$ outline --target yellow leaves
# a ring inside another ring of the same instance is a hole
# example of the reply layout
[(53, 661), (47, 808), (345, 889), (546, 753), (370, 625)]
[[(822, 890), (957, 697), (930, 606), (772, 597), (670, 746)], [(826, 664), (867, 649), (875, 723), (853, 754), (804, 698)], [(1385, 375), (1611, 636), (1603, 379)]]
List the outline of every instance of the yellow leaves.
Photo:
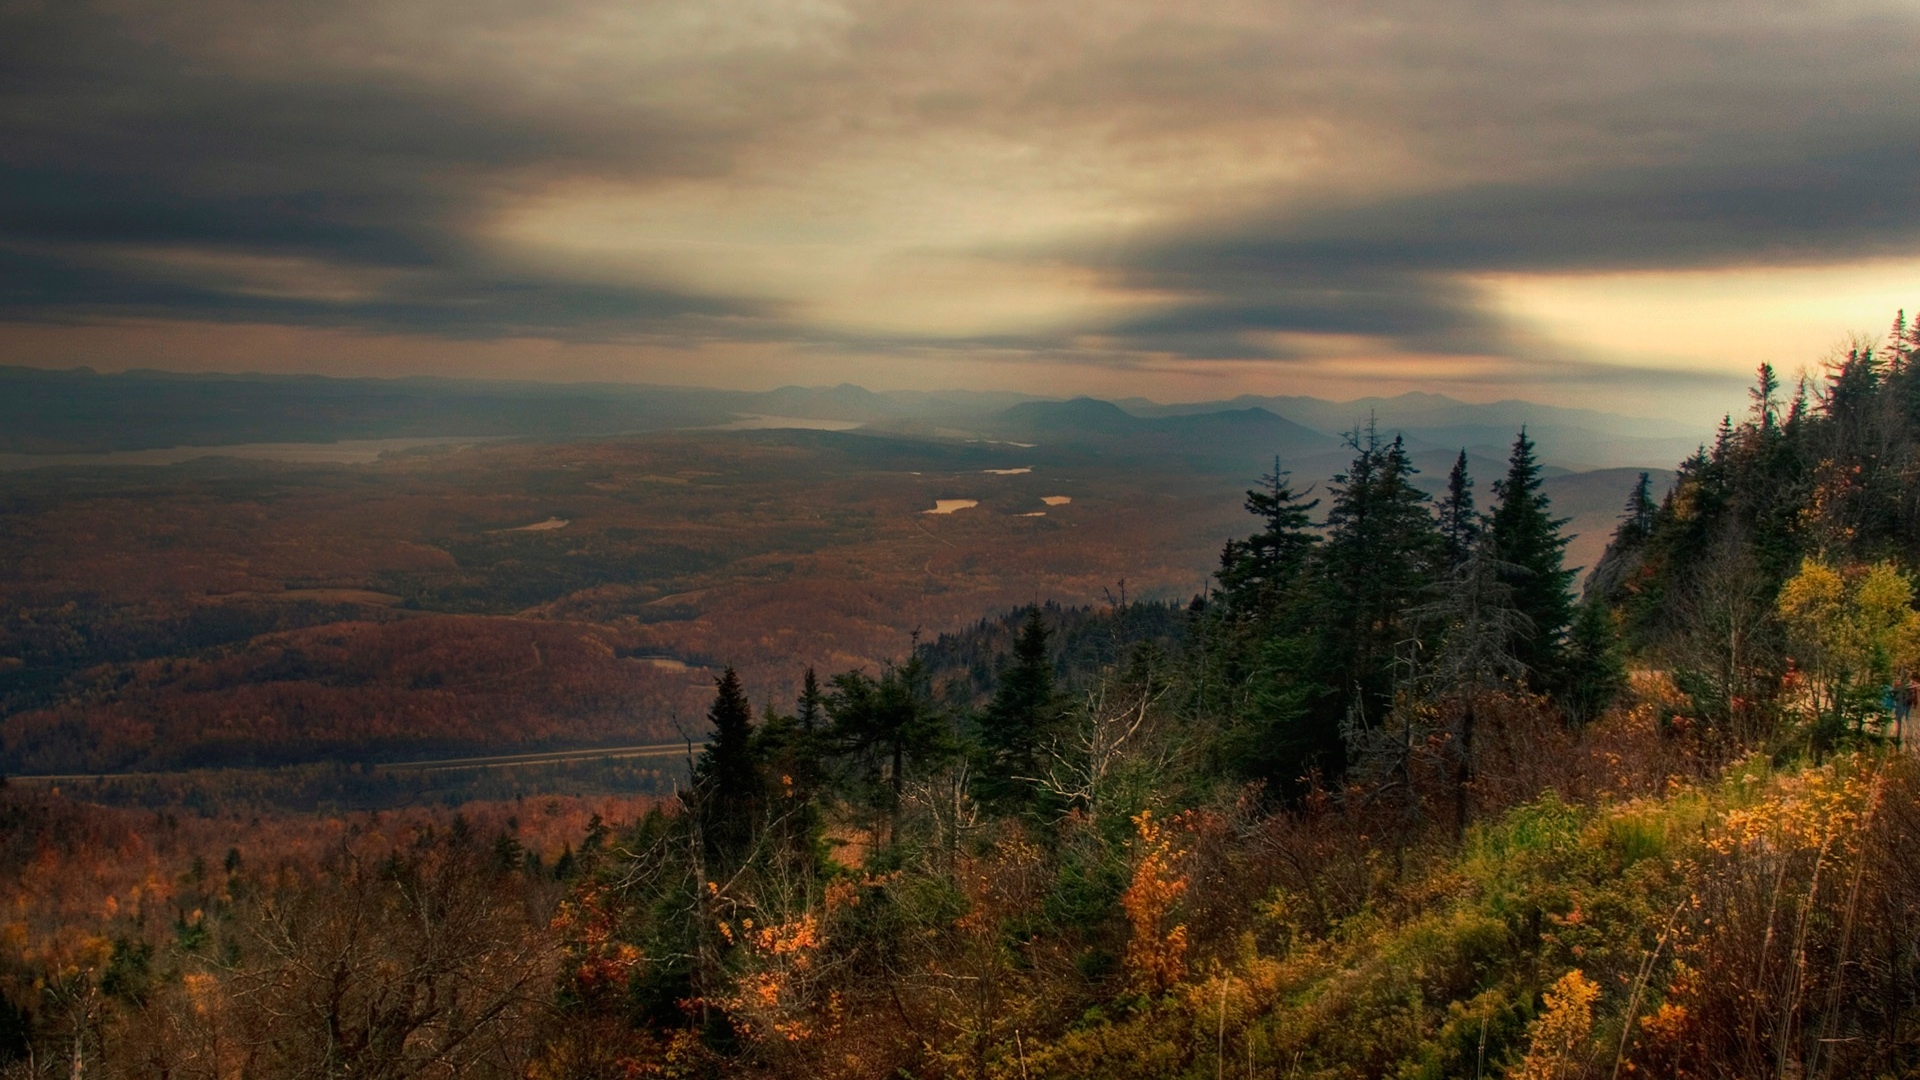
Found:
[(1848, 846), (1873, 793), (1871, 776), (1854, 769), (1852, 759), (1839, 759), (1824, 766), (1779, 779), (1772, 793), (1748, 806), (1729, 809), (1707, 839), (1707, 847), (1717, 855), (1728, 856), (1743, 852), (1782, 854), (1819, 851), (1839, 837)]
[(1801, 622), (1821, 626), (1829, 625), (1838, 619), (1845, 600), (1845, 584), (1840, 572), (1833, 566), (1809, 556), (1804, 560), (1800, 571), (1782, 587), (1777, 604), (1779, 612), (1791, 622)]
[(92, 978), (104, 970), (112, 954), (113, 948), (110, 939), (74, 926), (62, 926), (46, 940), (24, 950), (21, 959), (31, 967), (40, 968), (63, 979), (84, 975)]
[(1776, 607), (1791, 640), (1797, 661), (1827, 690), (1872, 680), (1884, 680), (1896, 671), (1920, 667), (1920, 614), (1911, 607), (1914, 591), (1913, 579), (1888, 561), (1842, 569), (1816, 557), (1805, 558), (1798, 573), (1782, 586)]
[(1130, 885), (1120, 899), (1133, 931), (1127, 947), (1126, 964), (1141, 991), (1161, 994), (1185, 975), (1188, 940), (1184, 924), (1162, 930), (1174, 905), (1190, 886), (1185, 876), (1175, 871), (1172, 845), (1164, 827), (1153, 822), (1151, 811), (1144, 811), (1132, 819), (1136, 828), (1139, 856)]
[(1913, 580), (1889, 561), (1839, 568), (1820, 559), (1807, 558), (1796, 575), (1782, 586), (1776, 609), (1787, 635), (1795, 670), (1783, 685), (1791, 693), (1802, 691), (1800, 703), (1821, 746), (1849, 727), (1865, 732), (1870, 722), (1885, 723), (1883, 688), (1901, 684), (1920, 667), (1920, 615), (1912, 607)]
[(1684, 1038), (1689, 1026), (1690, 1015), (1686, 1006), (1670, 1002), (1663, 1002), (1653, 1013), (1641, 1019), (1641, 1025), (1648, 1038), (1658, 1043), (1678, 1043)]
[(1855, 584), (1853, 598), (1859, 624), (1857, 632), (1873, 652), (1878, 674), (1888, 674), (1895, 670), (1911, 670), (1914, 661), (1920, 658), (1920, 613), (1911, 608), (1914, 591), (1913, 581), (1889, 562), (1883, 561), (1868, 567)]
[(1865, 615), (1872, 619), (1890, 622), (1915, 615), (1910, 609), (1914, 589), (1911, 580), (1889, 562), (1882, 561), (1868, 568), (1855, 589), (1856, 601)]
[(574, 959), (573, 976), (579, 988), (586, 991), (623, 988), (644, 957), (638, 948), (617, 938), (617, 915), (609, 906), (610, 895), (596, 887), (588, 887), (579, 893), (576, 900), (561, 903), (548, 927), (566, 941)]
[[(811, 953), (825, 944), (817, 913), (809, 912), (800, 918), (782, 924), (761, 927), (751, 938), (754, 947), (761, 953), (774, 956), (793, 956), (799, 966), (805, 967)], [(752, 919), (746, 919), (744, 925), (748, 930), (752, 930)]]
[(1530, 1044), (1526, 1056), (1517, 1068), (1507, 1075), (1514, 1080), (1558, 1080), (1562, 1077), (1577, 1076), (1592, 1033), (1593, 1008), (1601, 989), (1579, 969), (1572, 969), (1544, 994), (1546, 1011), (1529, 1026)]

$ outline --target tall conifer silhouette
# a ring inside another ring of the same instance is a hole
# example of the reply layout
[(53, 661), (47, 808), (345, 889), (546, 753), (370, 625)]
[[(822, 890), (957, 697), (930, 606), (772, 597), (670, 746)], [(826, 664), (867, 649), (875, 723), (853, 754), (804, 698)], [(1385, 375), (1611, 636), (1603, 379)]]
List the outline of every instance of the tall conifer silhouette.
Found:
[(1534, 456), (1535, 445), (1522, 427), (1513, 445), (1507, 475), (1493, 485), (1499, 504), (1488, 519), (1487, 528), (1495, 557), (1512, 567), (1502, 575), (1513, 590), (1515, 606), (1533, 627), (1513, 651), (1529, 670), (1537, 688), (1549, 687), (1560, 674), (1563, 638), (1572, 618), (1573, 606), (1569, 590), (1575, 571), (1562, 567), (1563, 552), (1570, 539), (1560, 532), (1567, 520), (1553, 518), (1549, 500), (1542, 492), (1541, 468)]

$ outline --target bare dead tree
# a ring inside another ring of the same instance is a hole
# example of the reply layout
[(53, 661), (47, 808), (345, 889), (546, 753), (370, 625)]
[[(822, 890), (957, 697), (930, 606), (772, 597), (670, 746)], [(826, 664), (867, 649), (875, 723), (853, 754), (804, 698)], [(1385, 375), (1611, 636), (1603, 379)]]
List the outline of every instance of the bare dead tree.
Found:
[(1684, 688), (1691, 690), (1725, 755), (1737, 754), (1739, 747), (1771, 736), (1771, 713), (1764, 704), (1769, 677), (1763, 666), (1776, 654), (1770, 636), (1774, 627), (1771, 591), (1742, 530), (1729, 529), (1687, 583), (1673, 611), (1679, 627), (1667, 650)]
[(1468, 820), (1476, 768), (1477, 725), (1487, 696), (1509, 691), (1524, 680), (1528, 671), (1516, 655), (1515, 644), (1535, 631), (1530, 619), (1515, 606), (1512, 586), (1504, 579), (1524, 570), (1495, 556), (1484, 537), (1436, 591), (1435, 599), (1409, 612), (1416, 636), (1401, 645), (1400, 672), (1394, 707), (1381, 725), (1368, 725), (1356, 714), (1342, 724), (1354, 775), (1368, 786), (1368, 802), (1399, 793), (1407, 818), (1420, 816), (1419, 757), (1437, 739), (1443, 745), (1455, 836), (1462, 837)]
[(1112, 780), (1124, 767), (1137, 766), (1159, 776), (1171, 768), (1181, 749), (1177, 741), (1168, 737), (1159, 705), (1171, 688), (1152, 677), (1152, 672), (1128, 674), (1109, 670), (1093, 683), (1078, 706), (1072, 710), (1062, 732), (1050, 743), (1041, 776), (1021, 777), (1085, 816), (1091, 822), (1098, 822)]

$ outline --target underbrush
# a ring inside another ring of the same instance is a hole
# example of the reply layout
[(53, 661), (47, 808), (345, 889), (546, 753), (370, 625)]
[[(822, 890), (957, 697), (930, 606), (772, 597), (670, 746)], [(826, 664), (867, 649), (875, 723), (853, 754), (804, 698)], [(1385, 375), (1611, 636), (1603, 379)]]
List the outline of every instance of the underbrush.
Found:
[[(1261, 948), (1256, 917), (1234, 953), (1222, 954), (1127, 1012), (1024, 1047), (997, 1075), (1040, 1077), (1276, 1075), (1294, 1077), (1907, 1076), (1920, 1060), (1914, 1029), (1916, 881), (1911, 855), (1920, 813), (1920, 771), (1911, 757), (1876, 750), (1837, 756), (1819, 766), (1777, 771), (1753, 758), (1700, 785), (1676, 784), (1666, 795), (1573, 805), (1551, 792), (1473, 828), (1462, 848), (1318, 937), (1267, 935), (1279, 947)], [(1285, 921), (1294, 899), (1279, 890), (1262, 906), (1261, 917)]]
[(1357, 784), (1278, 810), (1255, 789), (1191, 788), (1056, 821), (975, 817), (933, 788), (906, 793), (895, 843), (868, 846), (864, 863), (702, 878), (671, 856), (685, 817), (667, 808), (610, 833), (573, 801), (345, 819), (267, 844), (257, 823), (108, 811), (20, 790), (8, 793), (5, 853), (18, 881), (0, 937), (0, 1074), (27, 1076), (67, 1069), (34, 1048), (81, 1053), (92, 1076), (272, 1074), (322, 1054), (326, 1028), (365, 1003), (329, 1001), (326, 973), (337, 960), (369, 994), (479, 993), (493, 1015), (394, 1013), (413, 1033), (389, 1047), (370, 1040), (349, 1055), (365, 1066), (457, 1060), (469, 1076), (1070, 1077), (1528, 1078), (1909, 1076), (1920, 1066), (1920, 865), (1920, 761), (1884, 746), (1865, 745), (1814, 763), (1750, 756), (1713, 771), (1638, 705), (1575, 732), (1520, 702), (1495, 715), (1523, 755), (1490, 740), (1472, 823), (1457, 840), (1439, 781), (1388, 801)]

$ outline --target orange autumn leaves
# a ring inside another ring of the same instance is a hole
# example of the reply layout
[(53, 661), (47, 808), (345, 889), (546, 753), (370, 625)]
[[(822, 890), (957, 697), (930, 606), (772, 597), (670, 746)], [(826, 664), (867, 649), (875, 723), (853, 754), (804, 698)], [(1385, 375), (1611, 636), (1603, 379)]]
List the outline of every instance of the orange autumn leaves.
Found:
[(1178, 870), (1176, 853), (1166, 827), (1155, 822), (1149, 809), (1132, 818), (1136, 829), (1136, 861), (1130, 885), (1120, 899), (1132, 929), (1124, 960), (1138, 990), (1150, 994), (1163, 993), (1187, 974), (1187, 928), (1183, 925), (1168, 926), (1178, 900), (1189, 890), (1189, 879)]

